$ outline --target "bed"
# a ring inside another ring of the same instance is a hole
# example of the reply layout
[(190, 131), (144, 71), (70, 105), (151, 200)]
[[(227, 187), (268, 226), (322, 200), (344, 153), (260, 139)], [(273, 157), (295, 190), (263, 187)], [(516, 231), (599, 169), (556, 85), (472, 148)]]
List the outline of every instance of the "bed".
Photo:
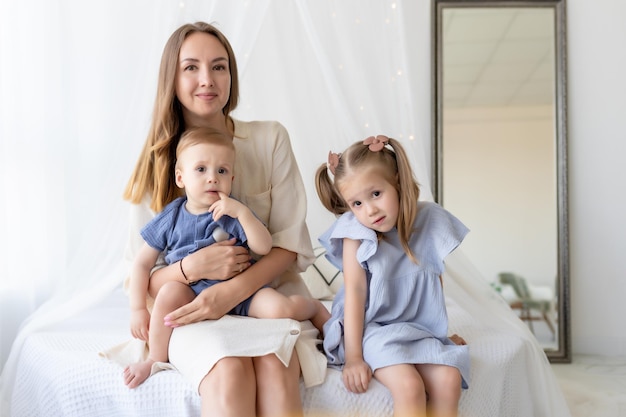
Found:
[[(146, 416), (199, 416), (200, 400), (193, 386), (174, 370), (158, 372), (133, 391), (122, 384), (122, 366), (101, 356), (99, 352), (128, 339), (128, 300), (120, 286), (97, 305), (49, 328), (31, 333), (25, 338), (15, 369), (15, 379), (10, 400), (12, 417), (77, 416), (83, 417)], [(470, 345), (471, 365), (470, 388), (462, 393), (459, 415), (463, 417), (567, 417), (569, 412), (546, 359), (529, 332), (523, 331), (524, 325), (508, 330), (496, 322), (487, 325), (479, 310), (474, 309), (473, 304), (462, 305), (449, 296), (447, 301), (451, 333), (461, 334)], [(387, 417), (392, 415), (392, 403), (388, 390), (374, 380), (366, 394), (351, 394), (345, 390), (338, 371), (328, 369), (323, 384), (305, 388), (301, 379), (300, 388), (306, 416), (350, 416)], [(320, 286), (311, 281), (320, 273), (327, 282), (337, 277), (337, 272), (328, 272), (321, 256), (304, 276), (314, 295), (328, 299), (340, 283), (340, 279)], [(445, 275), (446, 290), (458, 295), (470, 296), (469, 289), (455, 283), (454, 276)], [(513, 323), (521, 322), (509, 311)], [(478, 307), (485, 300), (474, 303)]]

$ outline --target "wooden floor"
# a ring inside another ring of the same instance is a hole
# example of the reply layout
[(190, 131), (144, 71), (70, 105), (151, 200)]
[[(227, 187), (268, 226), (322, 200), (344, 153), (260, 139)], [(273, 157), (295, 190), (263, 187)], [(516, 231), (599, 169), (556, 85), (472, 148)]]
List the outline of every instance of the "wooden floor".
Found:
[(571, 411), (572, 417), (626, 417), (626, 358), (587, 356), (575, 355), (571, 364), (553, 364), (552, 367), (560, 383)]

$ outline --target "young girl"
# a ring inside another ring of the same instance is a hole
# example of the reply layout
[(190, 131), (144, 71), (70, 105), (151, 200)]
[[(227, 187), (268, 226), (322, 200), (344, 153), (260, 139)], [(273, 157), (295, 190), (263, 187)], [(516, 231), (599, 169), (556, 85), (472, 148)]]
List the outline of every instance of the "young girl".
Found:
[(467, 346), (457, 345), (447, 336), (448, 324), (441, 278), (444, 268), (443, 259), (460, 244), (468, 230), (460, 221), (435, 203), (418, 202), (419, 188), (404, 150), (396, 140), (378, 135), (353, 144), (342, 154), (329, 153), (329, 161), (318, 169), (316, 175), (316, 188), (322, 204), (339, 218), (319, 239), (326, 249), (328, 259), (344, 272), (344, 285), (334, 300), (330, 319), (324, 326), (324, 346), (330, 366), (342, 369), (343, 381), (348, 390), (355, 393), (366, 392), (372, 375), (390, 390), (394, 403), (394, 415), (399, 416), (456, 416), (462, 387), (466, 389), (469, 373), (469, 354)]
[[(231, 138), (221, 131), (206, 127), (187, 130), (181, 137), (176, 149), (175, 180), (178, 187), (185, 190), (186, 197), (179, 197), (169, 204), (140, 231), (145, 241), (134, 261), (130, 276), (129, 295), (131, 310), (131, 332), (133, 337), (149, 342), (149, 355), (145, 360), (129, 365), (124, 371), (124, 379), (127, 386), (135, 388), (148, 378), (155, 362), (167, 362), (169, 341), (173, 328), (178, 326), (170, 321), (168, 313), (186, 304), (206, 288), (223, 282), (222, 280), (204, 279), (184, 283), (172, 281), (163, 286), (157, 294), (151, 314), (148, 310), (146, 301), (151, 273), (161, 253), (165, 252), (165, 262), (169, 265), (177, 262), (183, 276), (187, 279), (182, 265), (185, 256), (211, 244), (235, 237), (238, 245), (246, 246), (259, 256), (268, 254), (272, 247), (272, 236), (266, 227), (247, 206), (230, 197), (234, 178), (235, 156), (235, 147)], [(264, 286), (230, 311), (229, 314), (262, 318), (290, 318), (301, 321), (310, 319), (319, 330), (330, 315), (319, 300), (299, 295), (285, 296), (269, 286)]]

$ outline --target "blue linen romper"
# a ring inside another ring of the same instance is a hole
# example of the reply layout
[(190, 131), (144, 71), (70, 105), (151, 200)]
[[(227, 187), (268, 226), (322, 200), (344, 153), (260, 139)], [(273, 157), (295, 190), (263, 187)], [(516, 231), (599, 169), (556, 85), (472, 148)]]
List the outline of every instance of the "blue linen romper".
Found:
[[(199, 215), (189, 213), (185, 207), (187, 197), (179, 197), (170, 203), (147, 224), (141, 230), (141, 235), (150, 246), (165, 253), (165, 260), (168, 265), (176, 262), (193, 252), (219, 241), (236, 238), (236, 245), (247, 247), (247, 237), (238, 220), (226, 215), (215, 221), (211, 213), (207, 212)], [(201, 279), (189, 286), (197, 296), (204, 289), (223, 281), (219, 280)], [(229, 313), (239, 315), (247, 316), (252, 296), (233, 308)]]
[[(419, 264), (415, 264), (405, 253), (400, 243), (396, 228), (384, 234), (381, 240), (377, 239), (376, 232), (360, 224), (351, 212), (344, 213), (318, 240), (326, 248), (328, 260), (342, 270), (343, 237), (361, 241), (357, 254), (357, 259), (365, 270), (368, 282), (368, 295), (364, 320), (363, 353), (364, 359), (373, 371), (383, 367), (400, 364), (438, 364), (456, 367), (461, 372), (463, 389), (468, 387), (470, 362), (468, 346), (455, 345), (448, 337), (448, 321), (443, 289), (439, 277), (444, 271), (443, 259), (459, 245), (469, 230), (455, 217), (436, 203), (418, 201), (418, 211), (414, 225), (415, 230), (410, 238), (410, 246)], [(345, 361), (343, 329), (345, 293), (342, 285), (333, 302), (330, 319), (324, 326), (324, 347), (330, 367), (341, 369)]]

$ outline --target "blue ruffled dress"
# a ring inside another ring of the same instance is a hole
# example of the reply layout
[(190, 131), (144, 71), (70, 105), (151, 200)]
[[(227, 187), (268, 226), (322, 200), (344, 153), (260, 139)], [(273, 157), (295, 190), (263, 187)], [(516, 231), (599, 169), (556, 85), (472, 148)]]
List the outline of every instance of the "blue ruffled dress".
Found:
[[(418, 210), (410, 245), (419, 264), (413, 263), (403, 250), (395, 228), (390, 231), (379, 241), (374, 231), (360, 224), (351, 212), (344, 213), (318, 240), (326, 249), (326, 258), (342, 271), (343, 238), (348, 238), (362, 241), (357, 253), (357, 259), (365, 270), (368, 282), (368, 298), (366, 302), (363, 342), (363, 357), (372, 370), (396, 364), (441, 364), (458, 368), (463, 379), (463, 388), (468, 388), (470, 362), (468, 346), (455, 345), (448, 337), (448, 321), (443, 290), (439, 277), (444, 271), (443, 259), (460, 244), (468, 230), (459, 220), (436, 203), (418, 201)], [(345, 352), (343, 334), (344, 306), (344, 290), (342, 286), (333, 302), (330, 319), (324, 326), (324, 348), (330, 367), (341, 369), (345, 361)]]

